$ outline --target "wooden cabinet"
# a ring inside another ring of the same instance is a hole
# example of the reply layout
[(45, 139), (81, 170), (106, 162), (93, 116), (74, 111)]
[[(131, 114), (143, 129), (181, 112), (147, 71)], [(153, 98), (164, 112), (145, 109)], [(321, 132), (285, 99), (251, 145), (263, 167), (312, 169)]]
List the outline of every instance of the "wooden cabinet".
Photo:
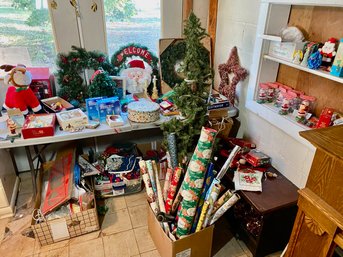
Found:
[(263, 181), (263, 192), (238, 191), (241, 198), (231, 210), (229, 217), (232, 226), (237, 232), (239, 237), (244, 241), (254, 257), (260, 257), (284, 249), (288, 241), (296, 214), (297, 210), (296, 204), (298, 196), (297, 192), (298, 188), (291, 183), (288, 179), (271, 167), (270, 170), (277, 173), (279, 177), (273, 178), (269, 178)]
[(343, 126), (337, 126), (328, 128), (315, 130), (311, 131), (301, 132), (300, 135), (309, 141), (317, 148), (308, 179), (307, 183), (305, 188), (299, 191), (298, 212), (285, 257), (303, 257), (314, 256), (319, 257), (332, 256), (336, 246), (343, 248), (343, 174)]
[[(19, 179), (16, 175), (11, 162), (2, 161), (0, 171), (0, 219), (13, 216), (15, 212), (15, 204), (17, 196), (19, 185)], [(0, 159), (5, 160), (10, 160), (10, 156), (5, 150), (1, 149), (0, 152)]]

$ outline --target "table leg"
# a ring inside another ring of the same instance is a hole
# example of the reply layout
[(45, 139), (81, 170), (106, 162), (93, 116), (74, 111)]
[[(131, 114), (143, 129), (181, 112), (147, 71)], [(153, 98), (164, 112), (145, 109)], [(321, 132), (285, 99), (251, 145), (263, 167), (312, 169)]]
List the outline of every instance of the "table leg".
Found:
[(16, 176), (19, 176), (19, 173), (15, 158), (14, 156), (13, 149), (10, 148), (6, 150), (9, 152), (12, 162)]
[(28, 162), (29, 162), (30, 169), (32, 181), (34, 197), (35, 199), (37, 192), (36, 175), (36, 173), (33, 162), (32, 156), (30, 151), (30, 147), (29, 146), (25, 146), (26, 153)]

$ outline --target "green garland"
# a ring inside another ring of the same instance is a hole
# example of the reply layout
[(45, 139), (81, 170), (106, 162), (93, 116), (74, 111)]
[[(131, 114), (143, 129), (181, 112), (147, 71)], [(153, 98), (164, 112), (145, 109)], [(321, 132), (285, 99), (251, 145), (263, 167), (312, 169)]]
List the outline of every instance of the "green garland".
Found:
[[(164, 52), (160, 55), (161, 75), (164, 82), (166, 82), (172, 89), (176, 85), (182, 83), (183, 79), (184, 79), (179, 72), (175, 70), (175, 66), (178, 62), (182, 63), (186, 56), (186, 43), (182, 38), (174, 43), (168, 46)], [(200, 50), (201, 52), (200, 61), (204, 63), (210, 63), (210, 55), (208, 50), (204, 47)]]
[(84, 83), (84, 78), (83, 80), (82, 74), (86, 69), (90, 69), (97, 70), (100, 68), (112, 75), (116, 75), (116, 71), (115, 69), (108, 60), (107, 56), (103, 53), (95, 51), (86, 51), (85, 49), (74, 46), (72, 46), (72, 51), (67, 54), (58, 54), (57, 59), (57, 63), (58, 69), (56, 75), (58, 83), (60, 87), (58, 94), (60, 96), (68, 101), (74, 100), (78, 100), (80, 102), (84, 102), (85, 98), (88, 96), (87, 87)]
[[(146, 46), (141, 46), (143, 45), (133, 43), (129, 43), (119, 48), (119, 50), (114, 53), (111, 58), (111, 63), (115, 68), (116, 73), (119, 74), (122, 69), (126, 69), (126, 58), (134, 56), (139, 56), (142, 58), (151, 66), (152, 70), (152, 76), (156, 74), (157, 81), (156, 85), (158, 89), (159, 95), (161, 92), (160, 80), (159, 69), (158, 65), (159, 61), (158, 58), (151, 52), (149, 50)], [(132, 46), (143, 49), (149, 52), (151, 56), (151, 62), (150, 62), (144, 58), (137, 54), (126, 54), (124, 58), (122, 60), (118, 60), (118, 55), (125, 49)], [(150, 84), (148, 87), (148, 91), (151, 96), (152, 93), (153, 86), (153, 82), (152, 80)]]

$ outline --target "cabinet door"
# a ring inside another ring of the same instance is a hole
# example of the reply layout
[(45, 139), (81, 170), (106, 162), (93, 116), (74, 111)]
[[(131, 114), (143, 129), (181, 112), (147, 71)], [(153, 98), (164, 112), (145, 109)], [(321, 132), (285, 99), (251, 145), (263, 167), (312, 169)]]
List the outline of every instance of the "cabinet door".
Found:
[(300, 195), (298, 203), (299, 209), (293, 229), (285, 257), (306, 257), (310, 256), (323, 257), (332, 256), (335, 247), (334, 238), (343, 226), (343, 217), (323, 200), (308, 188), (306, 188), (299, 191)]
[(71, 46), (74, 45), (80, 47), (81, 45), (79, 34), (78, 22), (77, 17), (75, 13), (75, 8), (71, 4), (72, 1), (64, 1), (48, 0), (48, 6), (54, 35), (56, 50), (59, 53), (67, 53), (71, 51)]

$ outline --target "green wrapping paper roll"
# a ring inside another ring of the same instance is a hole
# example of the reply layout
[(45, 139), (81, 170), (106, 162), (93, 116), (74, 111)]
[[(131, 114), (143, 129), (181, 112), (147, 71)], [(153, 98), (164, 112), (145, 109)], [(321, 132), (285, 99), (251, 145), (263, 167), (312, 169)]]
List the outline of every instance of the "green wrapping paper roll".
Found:
[(193, 220), (196, 210), (197, 205), (201, 194), (204, 180), (206, 172), (207, 166), (211, 157), (213, 145), (217, 131), (212, 129), (203, 127), (200, 136), (199, 140), (193, 155), (188, 166), (184, 181), (182, 184), (182, 189), (181, 194), (183, 198), (181, 202), (181, 207), (178, 213), (178, 221), (176, 234), (179, 238), (189, 234), (191, 229)]

